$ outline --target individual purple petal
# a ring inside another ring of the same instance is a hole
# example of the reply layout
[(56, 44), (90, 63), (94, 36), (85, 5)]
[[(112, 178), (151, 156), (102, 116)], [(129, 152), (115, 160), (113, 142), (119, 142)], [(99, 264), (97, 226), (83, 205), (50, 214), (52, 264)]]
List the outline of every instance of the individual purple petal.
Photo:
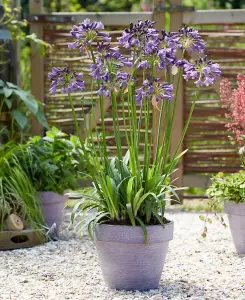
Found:
[(74, 41), (76, 42), (68, 43), (68, 48), (73, 49), (77, 48), (79, 46), (79, 42), (78, 41)]

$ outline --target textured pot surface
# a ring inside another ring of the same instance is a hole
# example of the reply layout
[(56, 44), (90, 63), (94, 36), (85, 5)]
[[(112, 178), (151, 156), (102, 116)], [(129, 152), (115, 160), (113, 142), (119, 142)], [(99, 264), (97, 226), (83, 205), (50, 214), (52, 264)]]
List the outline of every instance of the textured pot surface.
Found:
[(238, 254), (245, 254), (245, 203), (241, 203), (237, 204), (233, 201), (225, 201), (224, 204), (224, 211), (227, 213), (231, 232), (233, 240), (236, 250)]
[(144, 244), (144, 235), (141, 226), (132, 227), (134, 226), (112, 225), (102, 224), (97, 226), (95, 234), (95, 242), (104, 279), (107, 285), (111, 288), (126, 290), (138, 290), (143, 291), (158, 288), (160, 279), (168, 248), (168, 243), (173, 237), (173, 221), (163, 226), (159, 225), (147, 226), (148, 236), (148, 243)]
[(58, 194), (59, 193), (51, 192), (39, 192), (39, 196), (41, 200), (43, 207), (44, 214), (45, 220), (48, 226), (50, 227), (56, 224), (54, 231), (57, 235), (61, 224), (63, 220), (63, 211), (65, 204), (67, 200), (67, 196)]

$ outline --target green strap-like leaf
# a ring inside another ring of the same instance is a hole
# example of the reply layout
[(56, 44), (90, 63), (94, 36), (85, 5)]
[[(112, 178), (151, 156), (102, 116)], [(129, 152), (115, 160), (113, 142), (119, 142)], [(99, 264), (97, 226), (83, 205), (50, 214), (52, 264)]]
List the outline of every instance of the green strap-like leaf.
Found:
[(135, 177), (131, 177), (128, 182), (127, 189), (127, 202), (130, 203), (131, 203), (133, 188), (133, 184), (136, 177), (134, 176)]
[(144, 241), (146, 245), (148, 241), (148, 233), (145, 225), (142, 220), (138, 217), (135, 217), (136, 219), (139, 223), (143, 231), (144, 235)]
[(131, 203), (127, 203), (126, 206), (128, 215), (130, 219), (132, 225), (135, 226), (136, 226), (135, 220), (132, 208)]

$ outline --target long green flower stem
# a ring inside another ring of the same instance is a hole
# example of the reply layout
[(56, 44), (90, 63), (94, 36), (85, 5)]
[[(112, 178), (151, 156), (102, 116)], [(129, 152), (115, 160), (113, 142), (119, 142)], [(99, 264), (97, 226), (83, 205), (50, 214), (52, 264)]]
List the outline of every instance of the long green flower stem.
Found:
[(129, 123), (130, 139), (130, 162), (133, 176), (135, 176), (137, 172), (137, 168), (135, 156), (135, 151), (134, 153), (135, 147), (133, 131), (134, 129), (132, 121), (133, 117), (133, 109), (132, 107), (134, 103), (133, 104), (132, 97), (132, 92), (130, 84), (128, 87), (128, 119)]
[[(82, 138), (80, 129), (78, 123), (76, 114), (73, 103), (72, 97), (70, 93), (68, 93), (68, 97), (72, 111), (74, 120), (77, 133), (78, 136), (81, 144), (81, 146), (85, 156), (86, 156), (88, 160), (90, 158), (87, 156), (87, 152), (85, 147), (84, 144), (83, 138)], [(92, 173), (92, 178), (94, 181), (95, 187), (96, 185), (97, 190), (99, 190), (99, 186), (96, 180), (95, 175), (96, 174)]]
[(82, 150), (83, 148), (84, 153), (86, 153), (86, 149), (85, 148), (83, 139), (81, 133), (78, 122), (76, 114), (73, 103), (72, 97), (70, 93), (68, 93), (68, 97), (72, 111), (75, 124), (76, 130), (81, 144)]
[(115, 92), (112, 91), (111, 93), (112, 103), (112, 109), (113, 125), (115, 138), (117, 150), (117, 152), (119, 159), (119, 167), (122, 172), (122, 152), (121, 145), (120, 134), (118, 130), (119, 127), (118, 122), (118, 115), (117, 110), (116, 97)]
[(165, 177), (167, 176), (167, 174), (171, 173), (173, 168), (175, 165), (175, 160), (176, 158), (181, 145), (182, 144), (186, 133), (192, 116), (196, 103), (197, 100), (199, 95), (199, 88), (198, 88), (195, 94), (194, 100), (191, 106), (190, 111), (188, 115), (188, 117), (181, 135), (179, 142), (177, 146), (174, 154), (169, 165), (168, 169), (167, 169)]
[[(104, 160), (105, 168), (106, 166), (106, 161), (108, 157), (107, 147), (106, 142), (105, 128), (104, 119), (104, 97), (102, 96), (99, 97), (100, 105), (101, 122), (102, 130), (103, 142)], [(91, 54), (92, 60), (95, 65), (96, 61), (93, 49), (91, 45), (90, 45), (89, 49)], [(97, 85), (99, 89), (100, 86), (100, 80), (97, 80)]]
[[(160, 148), (159, 150), (160, 138), (160, 134), (162, 123), (164, 109), (166, 105), (167, 102), (166, 101), (162, 101), (161, 106), (161, 108), (158, 122), (157, 139), (156, 152), (153, 164), (154, 168), (154, 172), (156, 170), (156, 166), (158, 161), (159, 156), (159, 152)], [(164, 141), (164, 137), (163, 139), (162, 146), (160, 147), (163, 147)]]
[(147, 180), (147, 176), (150, 163), (149, 146), (149, 100), (148, 98), (144, 100), (145, 112), (145, 139), (144, 156), (144, 174), (143, 179), (146, 184)]
[(128, 134), (126, 123), (125, 107), (124, 96), (124, 94), (122, 94), (121, 97), (122, 108), (123, 120), (123, 124), (126, 138), (128, 147), (130, 148), (130, 143), (129, 139)]
[[(154, 163), (154, 174), (157, 174), (161, 168), (164, 168), (169, 156), (170, 145), (171, 143), (170, 139), (174, 121), (175, 114), (177, 106), (178, 94), (181, 77), (182, 73), (179, 69), (178, 74), (178, 78), (177, 82), (176, 93), (174, 99), (173, 109), (171, 115), (171, 121), (170, 118), (170, 108), (171, 102), (167, 100), (166, 106), (165, 123), (164, 128), (164, 132), (161, 146), (160, 147), (160, 153), (157, 146), (157, 155), (155, 156)], [(158, 140), (159, 138), (160, 129), (159, 126), (161, 126), (160, 120), (159, 119), (158, 128)], [(160, 163), (157, 163), (157, 162), (160, 157)], [(168, 79), (170, 79), (169, 77), (168, 75)]]
[(171, 119), (170, 124), (167, 124), (166, 126), (168, 129), (168, 125), (169, 125), (169, 130), (167, 130), (167, 139), (166, 137), (167, 142), (165, 151), (164, 155), (164, 159), (163, 161), (164, 163), (163, 168), (164, 168), (167, 162), (169, 155), (170, 147), (171, 143), (171, 139), (170, 139), (172, 131), (177, 106), (178, 96), (179, 89), (181, 76), (182, 76), (182, 70), (180, 69), (179, 68), (178, 75), (176, 90), (176, 93), (173, 106), (172, 115)]

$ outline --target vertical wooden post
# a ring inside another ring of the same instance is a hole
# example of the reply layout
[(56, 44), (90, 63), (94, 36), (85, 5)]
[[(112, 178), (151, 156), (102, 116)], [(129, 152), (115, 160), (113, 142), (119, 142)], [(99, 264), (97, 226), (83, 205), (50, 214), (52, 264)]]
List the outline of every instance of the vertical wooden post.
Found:
[[(161, 11), (157, 11), (154, 9), (156, 5), (158, 5), (161, 3), (163, 5), (165, 4), (165, 0), (154, 0), (153, 3), (153, 15), (152, 20), (156, 22), (155, 28), (161, 32), (165, 27), (165, 12)], [(155, 158), (156, 152), (157, 141), (158, 133), (158, 127), (159, 119), (160, 115), (159, 110), (153, 107), (153, 120), (152, 124), (153, 128), (152, 127), (153, 141), (153, 155)], [(160, 131), (160, 137), (163, 138), (164, 126), (164, 121), (162, 124), (162, 127)], [(156, 73), (157, 77), (163, 76), (162, 75), (159, 71), (159, 74), (157, 74)], [(160, 138), (160, 142), (162, 141)]]
[[(18, 40), (14, 40), (16, 41), (13, 41), (14, 52), (15, 66), (15, 73), (16, 79), (15, 83), (19, 86), (21, 85), (21, 77), (20, 60), (20, 50), (21, 52), (20, 45), (20, 41)], [(14, 4), (17, 8), (21, 7), (21, 0), (15, 0)]]
[[(31, 48), (31, 91), (35, 98), (41, 102), (44, 102), (44, 58), (39, 55), (35, 46), (36, 45), (32, 45)], [(30, 14), (39, 14), (43, 13), (43, 0), (31, 0), (30, 3)], [(35, 33), (39, 39), (43, 39), (43, 25), (39, 23), (33, 23), (30, 27), (31, 33)], [(40, 123), (33, 118), (32, 122), (32, 133), (38, 135), (43, 135), (44, 131), (43, 125), (38, 124)]]
[[(171, 139), (171, 148), (170, 151), (172, 156), (175, 152), (183, 130), (184, 124), (184, 100), (183, 79), (182, 77), (179, 86), (177, 105), (176, 109), (176, 113), (174, 122), (173, 127)], [(178, 31), (179, 29), (182, 25), (183, 16), (183, 12), (179, 11), (175, 11), (170, 13), (170, 31)], [(183, 174), (184, 170), (183, 165), (183, 158), (181, 158), (177, 166), (178, 170), (174, 173), (174, 177), (179, 179), (175, 180), (175, 185), (179, 187), (183, 186)], [(174, 5), (180, 5), (182, 4), (182, 0), (171, 0), (171, 4)], [(179, 192), (179, 196), (182, 201), (183, 195), (184, 194), (180, 193)], [(179, 152), (183, 152), (183, 145), (181, 145)], [(174, 85), (176, 88), (177, 78), (177, 74), (175, 80)]]

